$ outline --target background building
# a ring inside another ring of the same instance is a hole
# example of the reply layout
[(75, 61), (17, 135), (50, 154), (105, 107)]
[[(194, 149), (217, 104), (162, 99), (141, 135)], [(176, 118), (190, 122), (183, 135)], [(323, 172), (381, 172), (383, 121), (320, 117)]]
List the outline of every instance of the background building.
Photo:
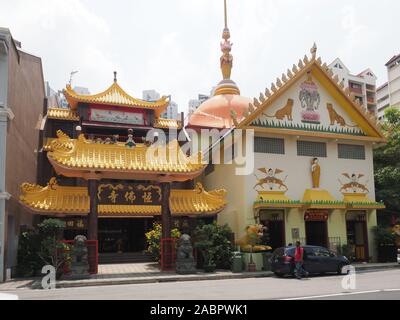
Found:
[(371, 69), (367, 69), (357, 75), (353, 75), (350, 71), (338, 57), (328, 66), (333, 70), (334, 74), (339, 76), (339, 79), (344, 81), (345, 86), (350, 88), (350, 89), (360, 101), (365, 109), (376, 114), (377, 110), (376, 84), (377, 78)]
[[(161, 114), (160, 118), (169, 119), (178, 119), (178, 104), (173, 101), (170, 98), (170, 103), (165, 112)], [(143, 93), (143, 100), (147, 101), (152, 102), (159, 100), (161, 97), (160, 95), (157, 91), (153, 90), (144, 90)]]
[(11, 270), (16, 264), (16, 257), (19, 233), (22, 225), (31, 225), (34, 217), (19, 202), (19, 185), (27, 179), (37, 181), (37, 151), (39, 147), (39, 131), (36, 126), (45, 108), (45, 90), (41, 59), (21, 50), (21, 44), (13, 39), (9, 29), (0, 28), (0, 281), (4, 281), (7, 269), (9, 274)]
[(379, 87), (377, 91), (378, 101), (378, 118), (382, 120), (384, 117), (384, 112), (387, 107), (391, 106), (400, 107), (400, 54), (395, 56), (386, 63), (387, 70), (388, 76), (388, 82)]
[(210, 96), (209, 95), (199, 94), (198, 97), (198, 99), (193, 99), (189, 100), (188, 111), (188, 116), (189, 116), (194, 113), (195, 110), (204, 102), (210, 98)]

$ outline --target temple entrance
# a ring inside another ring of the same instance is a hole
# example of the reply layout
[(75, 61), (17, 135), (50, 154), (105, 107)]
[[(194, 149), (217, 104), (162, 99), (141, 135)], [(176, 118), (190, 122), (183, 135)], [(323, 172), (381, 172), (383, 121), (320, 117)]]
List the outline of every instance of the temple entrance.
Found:
[(305, 214), (305, 222), (306, 240), (306, 244), (309, 245), (320, 246), (328, 248), (328, 226), (327, 228), (328, 210), (308, 210)]
[(98, 224), (99, 253), (130, 253), (143, 252), (146, 248), (145, 233), (152, 227), (153, 219), (151, 218), (139, 218), (131, 219), (115, 218), (113, 219), (99, 219)]
[(348, 245), (352, 246), (352, 250), (356, 261), (368, 261), (368, 239), (367, 228), (366, 215), (365, 211), (349, 211), (346, 216), (346, 220), (347, 240)]
[(285, 233), (284, 214), (284, 210), (260, 210), (260, 223), (266, 227), (268, 235), (269, 240), (267, 244), (272, 247), (272, 250), (285, 246)]

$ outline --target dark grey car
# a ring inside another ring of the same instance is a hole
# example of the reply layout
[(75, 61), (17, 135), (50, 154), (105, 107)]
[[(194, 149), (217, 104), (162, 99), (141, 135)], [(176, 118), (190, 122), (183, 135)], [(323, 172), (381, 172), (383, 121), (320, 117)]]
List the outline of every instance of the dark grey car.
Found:
[[(304, 269), (310, 274), (317, 274), (334, 273), (341, 274), (344, 272), (343, 267), (351, 264), (346, 257), (338, 255), (332, 251), (328, 250), (327, 248), (316, 246), (306, 246), (304, 246)], [(280, 248), (275, 250), (271, 258), (271, 269), (277, 276), (281, 277), (287, 275), (293, 275), (295, 266), (294, 261), (294, 257), (296, 246)]]

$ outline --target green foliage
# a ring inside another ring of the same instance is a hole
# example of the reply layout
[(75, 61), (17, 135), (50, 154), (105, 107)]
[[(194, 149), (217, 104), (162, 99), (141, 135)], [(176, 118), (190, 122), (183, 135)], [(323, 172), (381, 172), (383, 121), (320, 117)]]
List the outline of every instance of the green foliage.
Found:
[(17, 267), (17, 274), (21, 277), (30, 277), (35, 276), (37, 271), (42, 267), (42, 261), (38, 255), (40, 247), (40, 241), (38, 233), (32, 230), (22, 232), (19, 239), (17, 257), (18, 262)]
[(374, 162), (377, 200), (384, 202), (388, 210), (397, 211), (400, 207), (400, 180), (400, 110), (393, 108), (388, 108), (385, 112), (386, 121), (382, 127), (384, 133), (387, 138), (387, 144), (375, 149), (374, 154)]
[(68, 246), (59, 242), (59, 235), (65, 227), (65, 223), (63, 221), (56, 219), (48, 219), (39, 224), (37, 230), (32, 230), (24, 232), (21, 235), (18, 248), (18, 259), (17, 272), (19, 276), (26, 277), (32, 276), (40, 274), (41, 268), (45, 265), (51, 265), (55, 267), (58, 273), (61, 269), (62, 265), (70, 259), (68, 254), (69, 250)]
[(214, 265), (218, 268), (223, 269), (230, 269), (232, 258), (233, 256), (232, 245), (229, 239), (232, 233), (231, 228), (227, 225), (220, 226), (215, 222), (211, 224), (198, 225), (194, 233), (195, 242), (194, 247), (198, 249), (203, 256), (204, 260), (206, 266)]
[(386, 228), (378, 226), (377, 226), (373, 228), (373, 231), (375, 236), (375, 240), (378, 246), (393, 245), (395, 245), (396, 240), (396, 236), (395, 233), (390, 231)]
[[(160, 249), (161, 251), (160, 245), (162, 234), (162, 225), (157, 222), (153, 222), (153, 227), (150, 231), (145, 234), (147, 243), (147, 251), (153, 255), (157, 262), (160, 260)], [(171, 234), (172, 238), (179, 239), (181, 236), (181, 232), (177, 229), (176, 228), (171, 230)]]

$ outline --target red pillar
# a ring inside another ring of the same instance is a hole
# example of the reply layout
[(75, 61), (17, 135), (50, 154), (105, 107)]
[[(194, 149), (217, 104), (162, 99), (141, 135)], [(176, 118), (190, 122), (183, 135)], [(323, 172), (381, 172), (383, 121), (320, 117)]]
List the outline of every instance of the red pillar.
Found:
[(161, 183), (162, 195), (161, 215), (162, 227), (161, 252), (161, 271), (170, 271), (174, 270), (175, 266), (175, 246), (173, 241), (171, 241), (171, 213), (169, 204), (170, 194), (171, 188), (170, 183)]
[(98, 184), (98, 180), (90, 179), (88, 181), (88, 188), (90, 200), (90, 212), (88, 218), (88, 240), (98, 240), (98, 203), (97, 194)]

